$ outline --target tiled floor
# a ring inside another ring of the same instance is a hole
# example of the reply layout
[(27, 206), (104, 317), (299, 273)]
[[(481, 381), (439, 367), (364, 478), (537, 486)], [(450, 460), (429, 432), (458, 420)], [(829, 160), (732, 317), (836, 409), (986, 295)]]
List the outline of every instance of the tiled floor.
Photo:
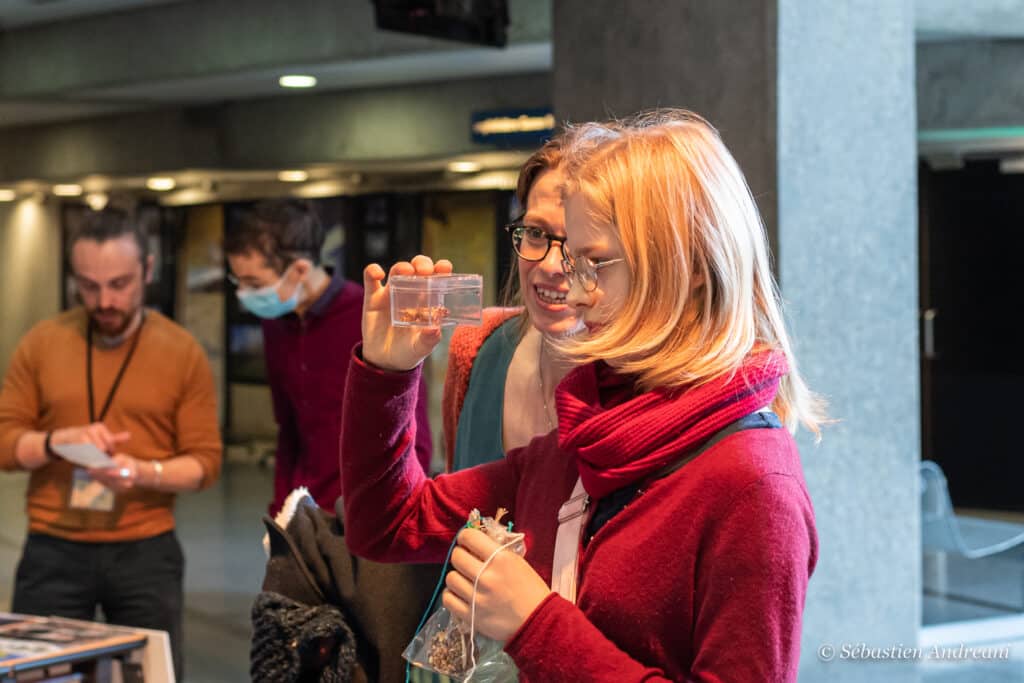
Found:
[[(208, 491), (181, 497), (178, 508), (179, 534), (186, 551), (186, 658), (189, 683), (234, 683), (248, 680), (249, 606), (261, 583), (264, 567), (261, 518), (270, 494), (271, 472), (254, 465), (229, 462), (219, 483)], [(1024, 681), (1024, 618), (1011, 607), (1024, 605), (1024, 548), (1019, 555), (1009, 554), (995, 562), (950, 561), (945, 568), (946, 589), (969, 599), (968, 603), (927, 594), (924, 601), (924, 619), (930, 626), (921, 633), (923, 656), (917, 662), (840, 661), (820, 662), (806, 656), (800, 679), (807, 682), (892, 683), (995, 683)], [(0, 474), (0, 545), (0, 610), (8, 608), (14, 570), (24, 536), (24, 474)], [(989, 661), (983, 659), (944, 661), (929, 656), (933, 644), (957, 645), (961, 643), (984, 647), (1007, 648), (1008, 658)], [(951, 619), (988, 619), (971, 622), (974, 626), (941, 625)]]

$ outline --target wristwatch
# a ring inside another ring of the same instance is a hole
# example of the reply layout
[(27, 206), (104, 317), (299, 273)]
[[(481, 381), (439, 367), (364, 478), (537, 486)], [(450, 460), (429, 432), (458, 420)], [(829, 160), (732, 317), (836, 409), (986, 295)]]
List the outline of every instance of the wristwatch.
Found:
[(51, 438), (53, 434), (53, 431), (48, 431), (45, 438), (44, 443), (44, 451), (46, 456), (50, 458), (59, 458), (59, 455), (52, 449), (51, 442)]

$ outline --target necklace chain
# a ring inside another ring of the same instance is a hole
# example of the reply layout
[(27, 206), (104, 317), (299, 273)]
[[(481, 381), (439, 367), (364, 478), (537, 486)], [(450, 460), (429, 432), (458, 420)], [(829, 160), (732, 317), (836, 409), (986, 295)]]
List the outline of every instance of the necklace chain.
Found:
[(544, 354), (545, 341), (542, 335), (540, 341), (538, 357), (538, 376), (543, 408), (549, 431), (554, 430), (555, 426), (552, 421), (551, 414), (547, 401), (547, 394), (544, 383), (543, 376)]

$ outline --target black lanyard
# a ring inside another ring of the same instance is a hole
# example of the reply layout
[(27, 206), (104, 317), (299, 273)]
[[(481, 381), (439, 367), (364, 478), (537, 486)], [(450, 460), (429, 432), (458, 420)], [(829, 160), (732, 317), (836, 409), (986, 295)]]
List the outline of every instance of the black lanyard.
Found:
[(92, 369), (92, 336), (93, 328), (91, 319), (88, 324), (87, 341), (87, 386), (90, 424), (96, 422), (102, 422), (108, 411), (125, 372), (137, 347), (143, 325), (145, 321), (145, 313), (143, 312), (139, 327), (135, 332), (130, 348), (115, 378), (98, 418), (95, 415)]

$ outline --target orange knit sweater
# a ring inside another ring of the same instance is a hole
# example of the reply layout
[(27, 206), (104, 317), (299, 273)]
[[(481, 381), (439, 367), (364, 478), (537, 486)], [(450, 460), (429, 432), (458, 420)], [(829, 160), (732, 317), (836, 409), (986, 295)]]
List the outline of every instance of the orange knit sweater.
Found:
[[(219, 477), (222, 449), (217, 420), (216, 395), (210, 367), (202, 348), (187, 331), (156, 311), (149, 310), (136, 349), (103, 423), (113, 432), (130, 431), (131, 439), (122, 446), (123, 452), (142, 460), (162, 460), (185, 454), (196, 457), (205, 471), (202, 486), (208, 486)], [(80, 307), (35, 325), (21, 340), (10, 363), (0, 394), (0, 469), (18, 469), (14, 451), (19, 438), (29, 430), (50, 431), (58, 428), (84, 425), (89, 422), (86, 374), (86, 314)], [(59, 459), (32, 472), (26, 501), (30, 530), (76, 541), (99, 542), (138, 540), (174, 529), (174, 494), (138, 489), (117, 496), (113, 511), (107, 512), (72, 509), (68, 506), (73, 466)], [(131, 343), (124, 343), (112, 350), (93, 346), (93, 393), (97, 412), (102, 408)]]

